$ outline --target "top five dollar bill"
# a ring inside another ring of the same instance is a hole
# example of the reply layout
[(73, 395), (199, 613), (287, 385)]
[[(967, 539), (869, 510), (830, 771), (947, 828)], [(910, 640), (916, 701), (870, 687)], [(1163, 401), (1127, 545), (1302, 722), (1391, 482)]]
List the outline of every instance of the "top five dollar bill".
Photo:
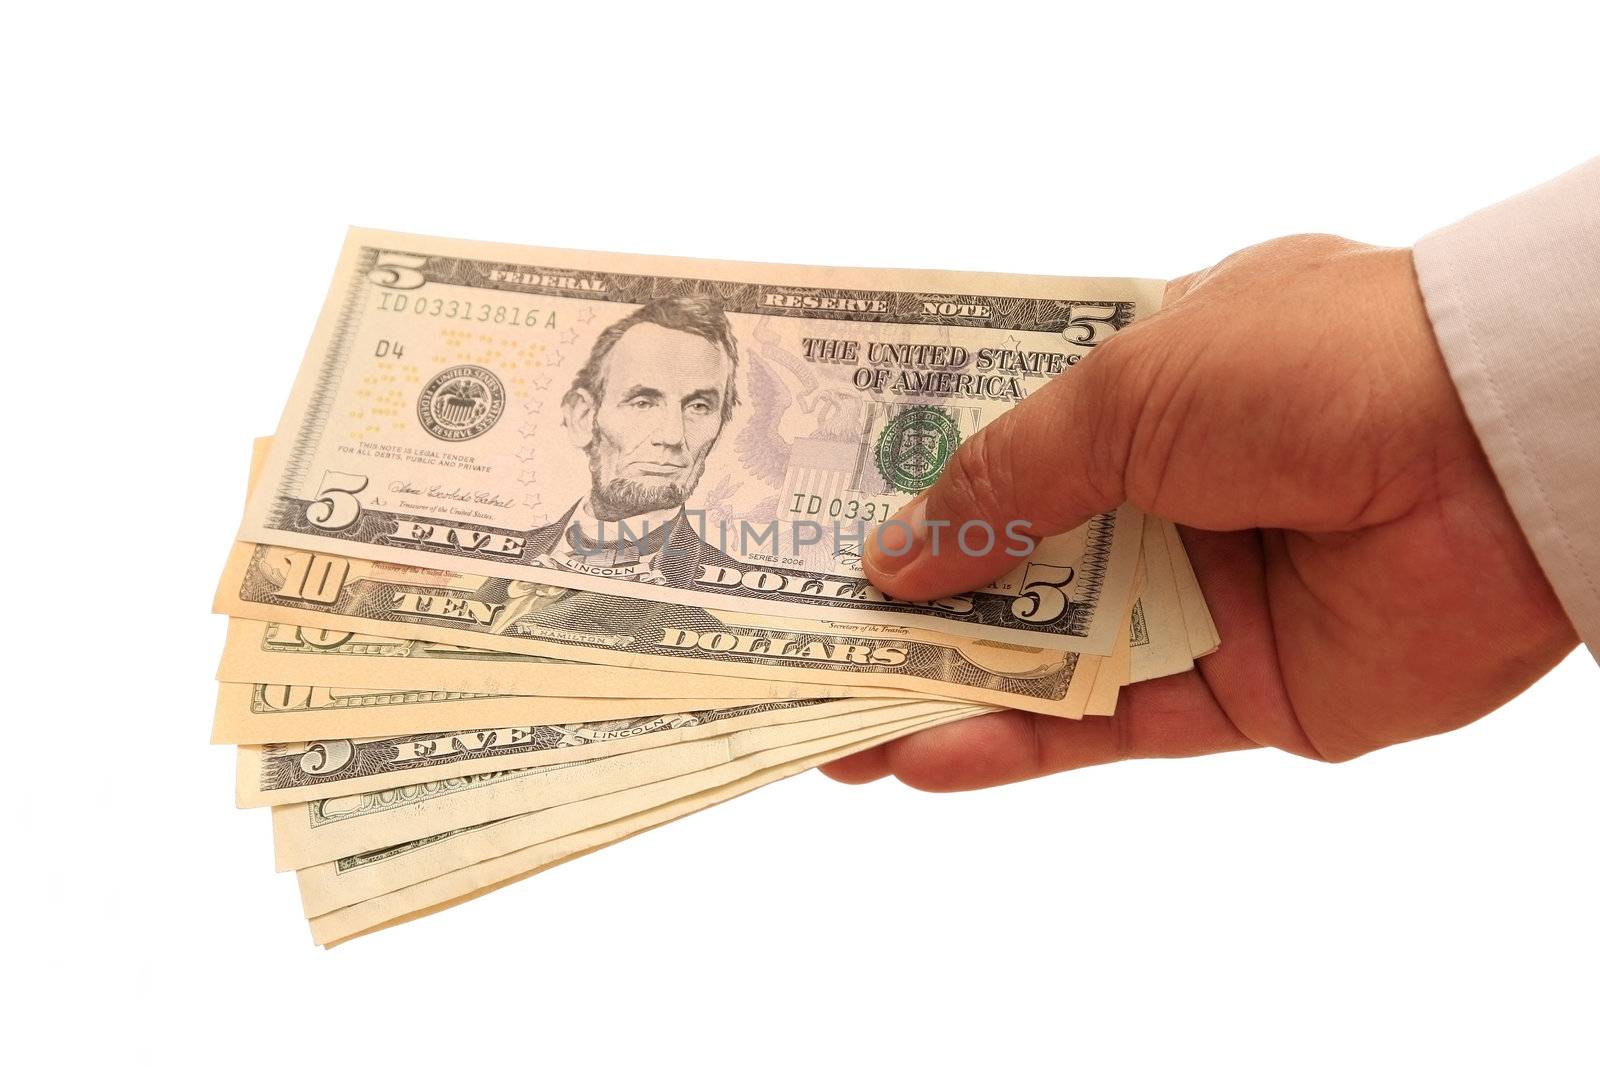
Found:
[[(869, 585), (860, 568), (865, 539), (936, 479), (960, 444), (1160, 303), (1161, 281), (803, 267), (582, 252), (444, 239), (352, 229), (240, 537), (317, 553), (285, 594), (315, 601), (345, 556), (759, 615), (909, 626), (1073, 652), (1107, 654), (1129, 610), (1143, 516), (1126, 506), (1039, 544), (991, 587), (929, 603), (898, 602)], [(1023, 547), (1026, 530), (976, 524), (942, 531), (941, 553)], [(409, 598), (406, 609), (446, 618), (483, 609), (467, 598)]]

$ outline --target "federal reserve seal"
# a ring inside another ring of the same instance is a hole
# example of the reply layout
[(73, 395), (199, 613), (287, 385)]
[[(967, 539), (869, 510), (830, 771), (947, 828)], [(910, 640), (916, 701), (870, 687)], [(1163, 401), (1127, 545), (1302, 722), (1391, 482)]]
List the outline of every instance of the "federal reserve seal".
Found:
[(875, 448), (876, 463), (881, 474), (889, 484), (903, 491), (917, 493), (933, 484), (960, 443), (960, 433), (953, 419), (941, 409), (929, 406), (910, 407), (892, 418), (881, 432)]
[(420, 424), (432, 436), (445, 441), (463, 441), (478, 437), (494, 426), (504, 410), (505, 396), (502, 384), (492, 372), (480, 366), (465, 364), (446, 369), (428, 382), (419, 396), (417, 410)]

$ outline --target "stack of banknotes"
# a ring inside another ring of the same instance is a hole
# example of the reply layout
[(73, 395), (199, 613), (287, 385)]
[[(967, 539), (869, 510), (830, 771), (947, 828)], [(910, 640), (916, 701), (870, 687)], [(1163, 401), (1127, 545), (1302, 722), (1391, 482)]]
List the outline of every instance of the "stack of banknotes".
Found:
[(943, 551), (989, 552), (998, 537), (1017, 565), (991, 587), (925, 604), (891, 600), (862, 577), (863, 543), (933, 482), (960, 444), (1160, 303), (1161, 282), (781, 266), (563, 251), (355, 230), (349, 234), (322, 314), (275, 437), (258, 442), (245, 516), (215, 601), (229, 620), (212, 741), (238, 745), (238, 804), (272, 809), (277, 869), (296, 873), (314, 941), (329, 945), (451, 905), (800, 771), (909, 733), (1005, 707), (1070, 718), (1113, 714), (1120, 686), (1189, 669), (1219, 640), (1174, 527), (1126, 506), (1035, 544), (1017, 529), (947, 529)]

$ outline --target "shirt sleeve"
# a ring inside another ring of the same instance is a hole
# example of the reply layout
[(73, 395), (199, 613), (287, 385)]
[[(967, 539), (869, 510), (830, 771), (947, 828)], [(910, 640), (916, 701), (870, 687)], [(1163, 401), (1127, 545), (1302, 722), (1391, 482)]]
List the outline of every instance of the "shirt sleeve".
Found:
[(1593, 160), (1547, 183), (1424, 237), (1413, 249), (1416, 272), (1437, 340), (1472, 425), (1535, 555), (1581, 639), (1600, 661), (1600, 159)]

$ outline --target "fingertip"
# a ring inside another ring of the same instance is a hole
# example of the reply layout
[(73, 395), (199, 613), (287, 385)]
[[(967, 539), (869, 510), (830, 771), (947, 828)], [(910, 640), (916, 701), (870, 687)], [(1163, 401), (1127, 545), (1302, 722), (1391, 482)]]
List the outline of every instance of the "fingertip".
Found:
[(905, 601), (922, 602), (985, 587), (1023, 562), (1037, 546), (1038, 538), (1032, 535), (1032, 523), (1019, 517), (1001, 524), (971, 513), (951, 513), (947, 502), (934, 501), (941, 488), (937, 485), (917, 496), (868, 536), (862, 558), (864, 574), (873, 585), (890, 596)]
[(925, 516), (925, 496), (918, 496), (875, 529), (867, 539), (863, 556), (863, 570), (873, 585), (892, 596), (908, 600), (901, 591), (899, 578), (915, 562), (921, 525)]
[(890, 773), (885, 746), (881, 745), (820, 765), (818, 769), (826, 776), (835, 781), (848, 785), (860, 785), (883, 778)]
[(958, 548), (942, 548), (937, 552), (924, 552), (915, 559), (892, 567), (874, 561), (869, 554), (864, 560), (866, 578), (879, 590), (896, 599), (911, 602), (926, 602), (986, 587), (1018, 566), (1023, 558), (992, 552), (986, 555), (969, 554)]
[(1163, 306), (1168, 307), (1184, 298), (1214, 269), (1208, 267), (1172, 279), (1167, 282), (1164, 293)]
[(887, 568), (884, 563), (874, 557), (873, 549), (869, 548), (863, 559), (863, 572), (868, 581), (878, 590), (891, 597), (902, 600), (912, 600), (893, 566)]
[(887, 746), (887, 766), (903, 784), (928, 792), (952, 792), (984, 788), (1026, 778), (1038, 773), (1036, 768), (1038, 748), (1030, 715), (1021, 711), (1007, 710), (933, 728), (898, 740)]

